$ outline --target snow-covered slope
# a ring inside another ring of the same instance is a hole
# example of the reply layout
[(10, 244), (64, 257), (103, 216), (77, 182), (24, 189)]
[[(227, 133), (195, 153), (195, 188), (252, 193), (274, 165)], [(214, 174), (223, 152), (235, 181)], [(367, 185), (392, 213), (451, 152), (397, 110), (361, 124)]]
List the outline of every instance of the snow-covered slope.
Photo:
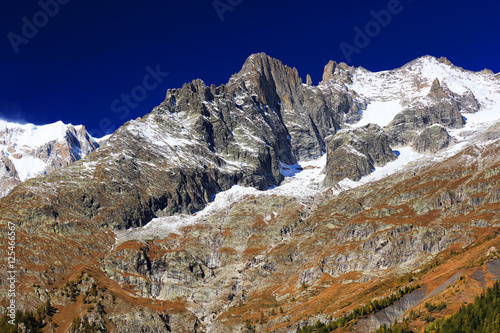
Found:
[(436, 78), (450, 89), (453, 93), (461, 95), (471, 92), (479, 103), (482, 113), (474, 116), (470, 115), (466, 117), (475, 124), (487, 122), (500, 119), (500, 81), (493, 73), (486, 70), (479, 72), (472, 72), (453, 65), (447, 60), (443, 58), (439, 59), (430, 56), (426, 56), (415, 60), (398, 69), (378, 72), (371, 72), (363, 68), (356, 68), (352, 76), (352, 84), (348, 85), (349, 89), (354, 90), (360, 97), (368, 102), (368, 107), (363, 112), (363, 119), (355, 126), (361, 126), (371, 122), (383, 126), (387, 126), (397, 113), (401, 112), (409, 104), (417, 99), (425, 97), (429, 93), (432, 83)]
[(376, 168), (373, 173), (356, 182), (346, 179), (333, 188), (331, 193), (339, 193), (344, 190), (383, 178), (404, 169), (407, 164), (418, 160), (422, 163), (432, 163), (453, 156), (463, 149), (474, 144), (482, 144), (479, 140), (484, 132), (493, 125), (500, 122), (500, 83), (499, 76), (488, 70), (477, 72), (469, 71), (454, 65), (445, 58), (438, 59), (431, 56), (424, 56), (413, 61), (398, 69), (378, 72), (371, 72), (363, 68), (350, 68), (350, 81), (345, 85), (360, 99), (367, 103), (367, 109), (361, 111), (362, 119), (353, 125), (346, 124), (345, 129), (357, 128), (373, 123), (383, 127), (388, 127), (395, 116), (405, 111), (408, 107), (419, 103), (424, 104), (431, 103), (427, 98), (436, 79), (458, 99), (462, 96), (470, 96), (477, 102), (478, 110), (460, 110), (465, 120), (465, 126), (457, 129), (446, 128), (451, 137), (449, 147), (432, 156), (416, 153), (410, 146), (397, 148), (399, 159), (382, 168)]
[(0, 158), (2, 162), (0, 166), (2, 170), (0, 174), (0, 196), (4, 196), (17, 184), (31, 178), (48, 173), (82, 158), (99, 147), (97, 141), (90, 136), (82, 125), (78, 126), (68, 125), (59, 121), (55, 123), (45, 125), (19, 124), (0, 120)]

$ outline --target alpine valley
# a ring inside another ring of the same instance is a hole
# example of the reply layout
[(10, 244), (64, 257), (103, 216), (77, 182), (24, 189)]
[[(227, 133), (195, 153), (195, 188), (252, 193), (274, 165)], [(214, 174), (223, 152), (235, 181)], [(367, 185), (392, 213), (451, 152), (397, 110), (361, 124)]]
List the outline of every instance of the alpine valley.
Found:
[[(421, 332), (434, 320), (451, 316), (500, 278), (500, 101), (500, 75), (487, 70), (472, 72), (456, 66), (445, 58), (422, 57), (392, 71), (374, 72), (331, 61), (325, 66), (322, 81), (315, 85), (308, 74), (304, 83), (296, 70), (262, 53), (251, 55), (226, 85), (208, 86), (199, 79), (167, 92), (164, 101), (149, 114), (128, 122), (104, 140), (94, 140), (82, 127), (59, 123), (42, 126), (0, 123), (0, 235), (7, 241), (10, 224), (15, 226), (16, 309), (19, 332), (320, 332), (373, 332), (383, 325), (395, 325), (405, 332)], [(8, 315), (10, 283), (3, 270), (0, 311)], [(0, 250), (6, 268), (10, 245), (4, 240)], [(0, 326), (11, 319), (4, 314)]]

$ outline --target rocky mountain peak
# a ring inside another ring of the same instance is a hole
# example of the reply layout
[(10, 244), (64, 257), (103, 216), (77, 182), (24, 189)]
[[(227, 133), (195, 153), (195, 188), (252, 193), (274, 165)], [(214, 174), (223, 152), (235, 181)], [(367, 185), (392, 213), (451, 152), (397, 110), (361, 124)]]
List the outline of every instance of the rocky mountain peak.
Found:
[(263, 53), (259, 53), (250, 56), (245, 62), (241, 70), (237, 75), (237, 78), (241, 78), (245, 80), (249, 86), (254, 85), (259, 90), (269, 97), (270, 93), (274, 90), (280, 95), (287, 94), (292, 95), (302, 83), (302, 79), (300, 77), (296, 68), (292, 68), (282, 63), (282, 62)]
[(436, 78), (433, 82), (429, 93), (429, 97), (436, 99), (446, 98), (450, 97), (449, 93), (451, 92), (450, 91), (446, 85), (446, 84), (441, 85), (441, 84), (438, 78)]
[(19, 124), (2, 122), (0, 129), (0, 141), (1, 163), (0, 168), (4, 170), (0, 176), (0, 196), (7, 194), (14, 186), (30, 178), (50, 173), (61, 168), (69, 165), (81, 159), (97, 149), (99, 145), (87, 132), (85, 126), (79, 126), (67, 125), (61, 122), (39, 126), (31, 124)]
[(439, 62), (445, 64), (449, 66), (454, 66), (452, 62), (445, 57), (441, 57), (436, 60)]
[(352, 82), (352, 72), (354, 69), (353, 67), (349, 67), (345, 62), (338, 63), (334, 61), (331, 61), (325, 66), (322, 81), (322, 83), (326, 83), (330, 80), (339, 80), (351, 84)]
[(306, 85), (311, 86), (313, 85), (312, 79), (310, 75), (308, 74), (307, 73), (306, 80)]
[(323, 77), (322, 81), (325, 82), (329, 80), (334, 78), (335, 71), (338, 65), (335, 61), (331, 61), (325, 66), (324, 70)]
[(481, 71), (480, 72), (481, 74), (486, 75), (494, 75), (495, 73), (491, 70), (487, 68), (486, 68)]

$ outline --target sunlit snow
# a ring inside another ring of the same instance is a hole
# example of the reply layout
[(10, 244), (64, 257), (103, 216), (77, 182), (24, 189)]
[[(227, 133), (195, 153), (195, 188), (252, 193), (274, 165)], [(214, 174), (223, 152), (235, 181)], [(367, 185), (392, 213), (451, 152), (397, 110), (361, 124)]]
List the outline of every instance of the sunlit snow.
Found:
[[(67, 125), (60, 121), (50, 124), (45, 125), (21, 124), (0, 120), (0, 132), (2, 135), (0, 142), (0, 150), (7, 156), (8, 156), (14, 165), (21, 181), (23, 181), (36, 176), (43, 172), (47, 164), (40, 159), (26, 154), (26, 151), (36, 151), (36, 149), (50, 142), (63, 139), (70, 125)], [(82, 126), (74, 126), (75, 130), (80, 130)]]
[(359, 127), (364, 126), (371, 123), (376, 124), (382, 127), (386, 126), (393, 120), (395, 116), (403, 110), (403, 109), (399, 101), (395, 100), (391, 101), (376, 101), (369, 104), (368, 105), (366, 110), (362, 111), (362, 119), (352, 127)]

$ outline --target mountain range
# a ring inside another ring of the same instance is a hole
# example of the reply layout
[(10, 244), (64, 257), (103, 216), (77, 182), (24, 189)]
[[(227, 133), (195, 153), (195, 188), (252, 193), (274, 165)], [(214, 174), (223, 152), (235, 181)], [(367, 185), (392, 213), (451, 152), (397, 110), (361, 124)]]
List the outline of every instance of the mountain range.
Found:
[[(197, 80), (166, 92), (165, 100), (144, 117), (129, 121), (102, 142), (89, 136), (83, 126), (56, 124), (41, 126), (0, 123), (1, 174), (0, 222), (16, 225), (17, 307), (23, 311), (38, 311), (45, 331), (174, 332), (290, 332), (341, 319), (345, 321), (337, 332), (372, 332), (382, 326), (404, 321), (413, 331), (421, 331), (434, 318), (448, 317), (500, 278), (498, 226), (500, 222), (500, 75), (487, 70), (472, 72), (456, 66), (445, 58), (421, 57), (395, 70), (374, 72), (331, 61), (324, 68), (323, 80), (315, 86), (308, 74), (304, 83), (297, 70), (263, 53), (251, 55), (227, 84), (214, 87)], [(9, 247), (3, 244), (0, 250), (5, 258)], [(438, 311), (427, 304), (444, 303)], [(0, 306), (7, 313), (7, 296)], [(2, 296), (7, 295), (7, 284), (3, 283)], [(7, 239), (7, 227), (0, 232)]]

